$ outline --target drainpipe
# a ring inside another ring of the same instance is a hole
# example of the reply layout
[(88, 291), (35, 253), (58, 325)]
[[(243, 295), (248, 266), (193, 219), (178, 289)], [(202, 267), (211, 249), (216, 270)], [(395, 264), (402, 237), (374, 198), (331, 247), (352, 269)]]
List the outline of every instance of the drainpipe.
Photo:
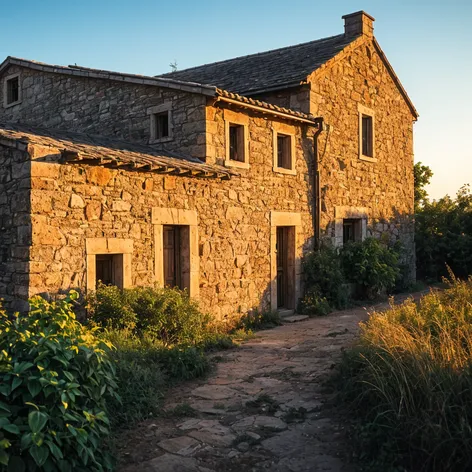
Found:
[(313, 206), (312, 210), (314, 234), (314, 249), (319, 251), (320, 245), (320, 224), (321, 202), (321, 193), (319, 173), (319, 153), (318, 140), (319, 136), (323, 130), (324, 124), (323, 118), (320, 117), (316, 119), (318, 126), (313, 138), (314, 151), (313, 162)]

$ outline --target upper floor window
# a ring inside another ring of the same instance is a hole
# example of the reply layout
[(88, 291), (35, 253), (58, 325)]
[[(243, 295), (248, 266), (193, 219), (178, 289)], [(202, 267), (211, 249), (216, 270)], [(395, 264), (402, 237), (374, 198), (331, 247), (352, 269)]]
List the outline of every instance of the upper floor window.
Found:
[(160, 113), (155, 114), (155, 124), (156, 128), (155, 131), (155, 135), (156, 139), (160, 139), (169, 137), (169, 111), (165, 111)]
[(285, 169), (292, 169), (291, 143), (291, 136), (282, 134), (277, 134), (277, 167)]
[(19, 74), (14, 74), (16, 75), (6, 76), (4, 84), (4, 106), (6, 107), (17, 104), (21, 101), (20, 76)]
[(362, 155), (369, 157), (373, 157), (373, 120), (372, 116), (362, 115)]
[(244, 151), (244, 127), (245, 126), (231, 123), (229, 125), (229, 160), (243, 162), (245, 161)]
[(373, 111), (359, 104), (358, 106), (359, 118), (359, 158), (368, 161), (375, 162), (375, 119)]
[(172, 103), (168, 102), (154, 107), (149, 108), (147, 112), (150, 117), (150, 144), (169, 141), (173, 139), (172, 107)]
[(294, 175), (296, 174), (295, 165), (295, 127), (286, 124), (274, 122), (273, 125), (273, 171), (280, 173)]
[(249, 169), (249, 151), (248, 134), (249, 116), (226, 109), (224, 110), (225, 132), (225, 143), (226, 149), (225, 166), (245, 169)]

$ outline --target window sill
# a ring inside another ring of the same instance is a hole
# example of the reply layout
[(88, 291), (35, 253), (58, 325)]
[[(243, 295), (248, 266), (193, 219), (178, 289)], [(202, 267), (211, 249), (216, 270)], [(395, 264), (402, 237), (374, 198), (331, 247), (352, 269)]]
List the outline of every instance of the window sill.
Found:
[(8, 108), (21, 104), (22, 100), (20, 100), (10, 103), (7, 104), (7, 103), (4, 104), (4, 108)]
[(278, 167), (273, 167), (273, 171), (277, 173), (288, 175), (295, 175), (297, 174), (296, 169), (289, 169)]
[(363, 155), (360, 155), (359, 158), (361, 160), (368, 162), (376, 163), (377, 162), (377, 158), (367, 156)]
[(167, 137), (166, 137), (158, 139), (151, 139), (149, 140), (149, 144), (157, 144), (169, 142), (174, 140), (173, 136), (169, 136)]
[(250, 168), (250, 164), (248, 162), (244, 162), (232, 160), (225, 160), (224, 164), (226, 168), (227, 167), (232, 167), (242, 169), (248, 169)]

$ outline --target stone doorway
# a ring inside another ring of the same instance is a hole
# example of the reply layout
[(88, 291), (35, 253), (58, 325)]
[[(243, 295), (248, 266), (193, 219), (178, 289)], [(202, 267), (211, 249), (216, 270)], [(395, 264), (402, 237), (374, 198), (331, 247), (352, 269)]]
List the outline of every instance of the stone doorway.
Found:
[(277, 227), (276, 237), (277, 281), (277, 308), (291, 310), (295, 308), (295, 296), (294, 292), (295, 268), (294, 262), (295, 258), (295, 244), (294, 246), (295, 227), (283, 227)]
[(301, 215), (297, 213), (271, 211), (270, 217), (271, 227), (271, 235), (270, 239), (271, 249), (271, 288), (270, 293), (271, 297), (270, 308), (273, 311), (279, 310), (282, 316), (287, 316), (293, 313), (301, 294), (301, 268), (302, 246), (300, 239), (301, 231)]

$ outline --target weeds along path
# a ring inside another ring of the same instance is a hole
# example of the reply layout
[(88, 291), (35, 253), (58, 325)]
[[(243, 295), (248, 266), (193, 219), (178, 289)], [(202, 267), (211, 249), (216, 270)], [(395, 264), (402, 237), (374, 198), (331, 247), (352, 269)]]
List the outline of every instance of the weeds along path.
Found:
[[(349, 450), (347, 432), (333, 393), (325, 384), (341, 355), (341, 349), (349, 345), (357, 335), (359, 322), (367, 318), (367, 311), (388, 309), (388, 302), (368, 309), (360, 308), (336, 312), (326, 317), (315, 318), (257, 333), (257, 337), (238, 348), (213, 354), (216, 368), (206, 379), (181, 384), (168, 392), (164, 409), (176, 412), (174, 417), (157, 418), (141, 423), (138, 427), (125, 433), (118, 442), (121, 458), (120, 472), (240, 472), (244, 471), (301, 472), (333, 471), (344, 472), (355, 470), (348, 460)], [(406, 296), (397, 296), (395, 302), (402, 302)]]

